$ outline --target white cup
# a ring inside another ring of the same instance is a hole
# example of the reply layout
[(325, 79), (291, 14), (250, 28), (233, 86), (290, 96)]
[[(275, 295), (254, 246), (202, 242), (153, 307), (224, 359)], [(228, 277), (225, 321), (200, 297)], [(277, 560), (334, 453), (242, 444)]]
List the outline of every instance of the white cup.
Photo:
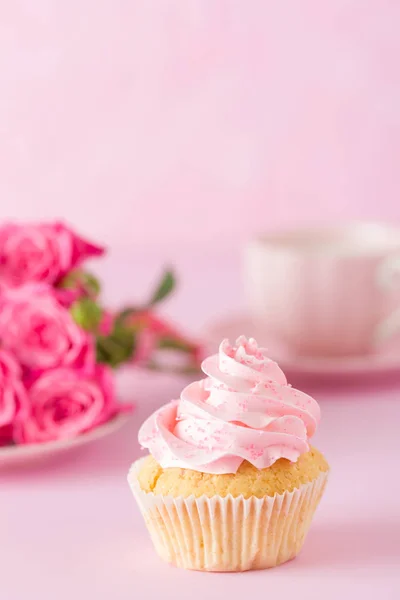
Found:
[(245, 250), (245, 288), (250, 308), (255, 322), (267, 332), (286, 343), (290, 349), (301, 355), (310, 356), (329, 356), (360, 355), (373, 351), (396, 332), (400, 332), (400, 227), (373, 223), (361, 223), (346, 226), (296, 230), (262, 235), (248, 244)]

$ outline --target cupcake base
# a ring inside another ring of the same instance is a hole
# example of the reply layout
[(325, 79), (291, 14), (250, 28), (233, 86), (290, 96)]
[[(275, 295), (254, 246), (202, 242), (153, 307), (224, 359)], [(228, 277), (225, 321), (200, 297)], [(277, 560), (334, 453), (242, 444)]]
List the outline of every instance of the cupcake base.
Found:
[(182, 568), (205, 571), (241, 571), (271, 568), (294, 558), (300, 551), (307, 535), (312, 518), (325, 488), (328, 472), (323, 472), (314, 480), (301, 486), (293, 491), (263, 498), (223, 497), (215, 496), (211, 498), (190, 496), (186, 498), (157, 495), (143, 491), (137, 481), (143, 459), (133, 464), (129, 474), (128, 481), (142, 513), (156, 550), (160, 557), (166, 561)]

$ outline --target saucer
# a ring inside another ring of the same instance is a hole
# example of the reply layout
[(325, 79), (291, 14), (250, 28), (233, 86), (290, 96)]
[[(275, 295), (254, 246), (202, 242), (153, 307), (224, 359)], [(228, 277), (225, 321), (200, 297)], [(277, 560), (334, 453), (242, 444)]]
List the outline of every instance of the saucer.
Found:
[(205, 330), (204, 339), (210, 351), (216, 352), (222, 339), (229, 338), (231, 342), (241, 335), (255, 338), (260, 346), (267, 348), (270, 357), (278, 363), (283, 371), (297, 375), (316, 376), (364, 376), (374, 374), (381, 374), (400, 371), (400, 350), (391, 352), (366, 354), (361, 356), (311, 357), (297, 355), (279, 340), (272, 336), (263, 328), (254, 324), (251, 318), (244, 314), (238, 314), (223, 318), (209, 324)]
[(68, 451), (95, 441), (107, 436), (115, 432), (128, 422), (129, 418), (128, 414), (121, 413), (109, 421), (87, 432), (70, 439), (59, 440), (51, 441), (39, 444), (25, 444), (10, 446), (4, 446), (0, 447), (0, 470), (4, 467), (16, 466), (38, 461), (55, 454)]

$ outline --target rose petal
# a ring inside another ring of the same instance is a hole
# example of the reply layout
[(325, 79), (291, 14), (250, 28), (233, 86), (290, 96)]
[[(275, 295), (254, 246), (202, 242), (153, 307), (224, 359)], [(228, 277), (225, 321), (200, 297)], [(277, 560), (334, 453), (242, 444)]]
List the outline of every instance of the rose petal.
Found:
[(20, 443), (35, 443), (58, 439), (67, 439), (89, 430), (108, 420), (121, 410), (130, 410), (132, 405), (119, 405), (115, 398), (113, 374), (110, 368), (105, 366), (96, 366), (91, 374), (81, 369), (61, 368), (45, 371), (30, 383), (28, 391), (31, 408), (31, 413), (23, 424), (18, 428), (17, 438)]
[(3, 290), (0, 296), (0, 336), (3, 346), (12, 352), (24, 367), (34, 370), (40, 370), (63, 366), (73, 366), (89, 368), (93, 367), (95, 359), (94, 344), (92, 337), (78, 326), (67, 309), (59, 303), (57, 295), (51, 287), (45, 284), (27, 284), (18, 288)]

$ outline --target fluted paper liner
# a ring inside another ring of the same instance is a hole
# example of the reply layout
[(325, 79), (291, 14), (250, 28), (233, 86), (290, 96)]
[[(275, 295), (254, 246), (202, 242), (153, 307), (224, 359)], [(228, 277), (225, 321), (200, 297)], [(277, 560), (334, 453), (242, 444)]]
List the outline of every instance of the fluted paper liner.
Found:
[(312, 518), (324, 490), (328, 473), (323, 473), (313, 481), (293, 491), (263, 498), (225, 497), (173, 497), (144, 492), (140, 487), (137, 478), (143, 458), (132, 465), (128, 478), (129, 483), (144, 518), (157, 553), (166, 561), (182, 568), (209, 571), (241, 571), (274, 567), (295, 557), (301, 549), (309, 529)]

